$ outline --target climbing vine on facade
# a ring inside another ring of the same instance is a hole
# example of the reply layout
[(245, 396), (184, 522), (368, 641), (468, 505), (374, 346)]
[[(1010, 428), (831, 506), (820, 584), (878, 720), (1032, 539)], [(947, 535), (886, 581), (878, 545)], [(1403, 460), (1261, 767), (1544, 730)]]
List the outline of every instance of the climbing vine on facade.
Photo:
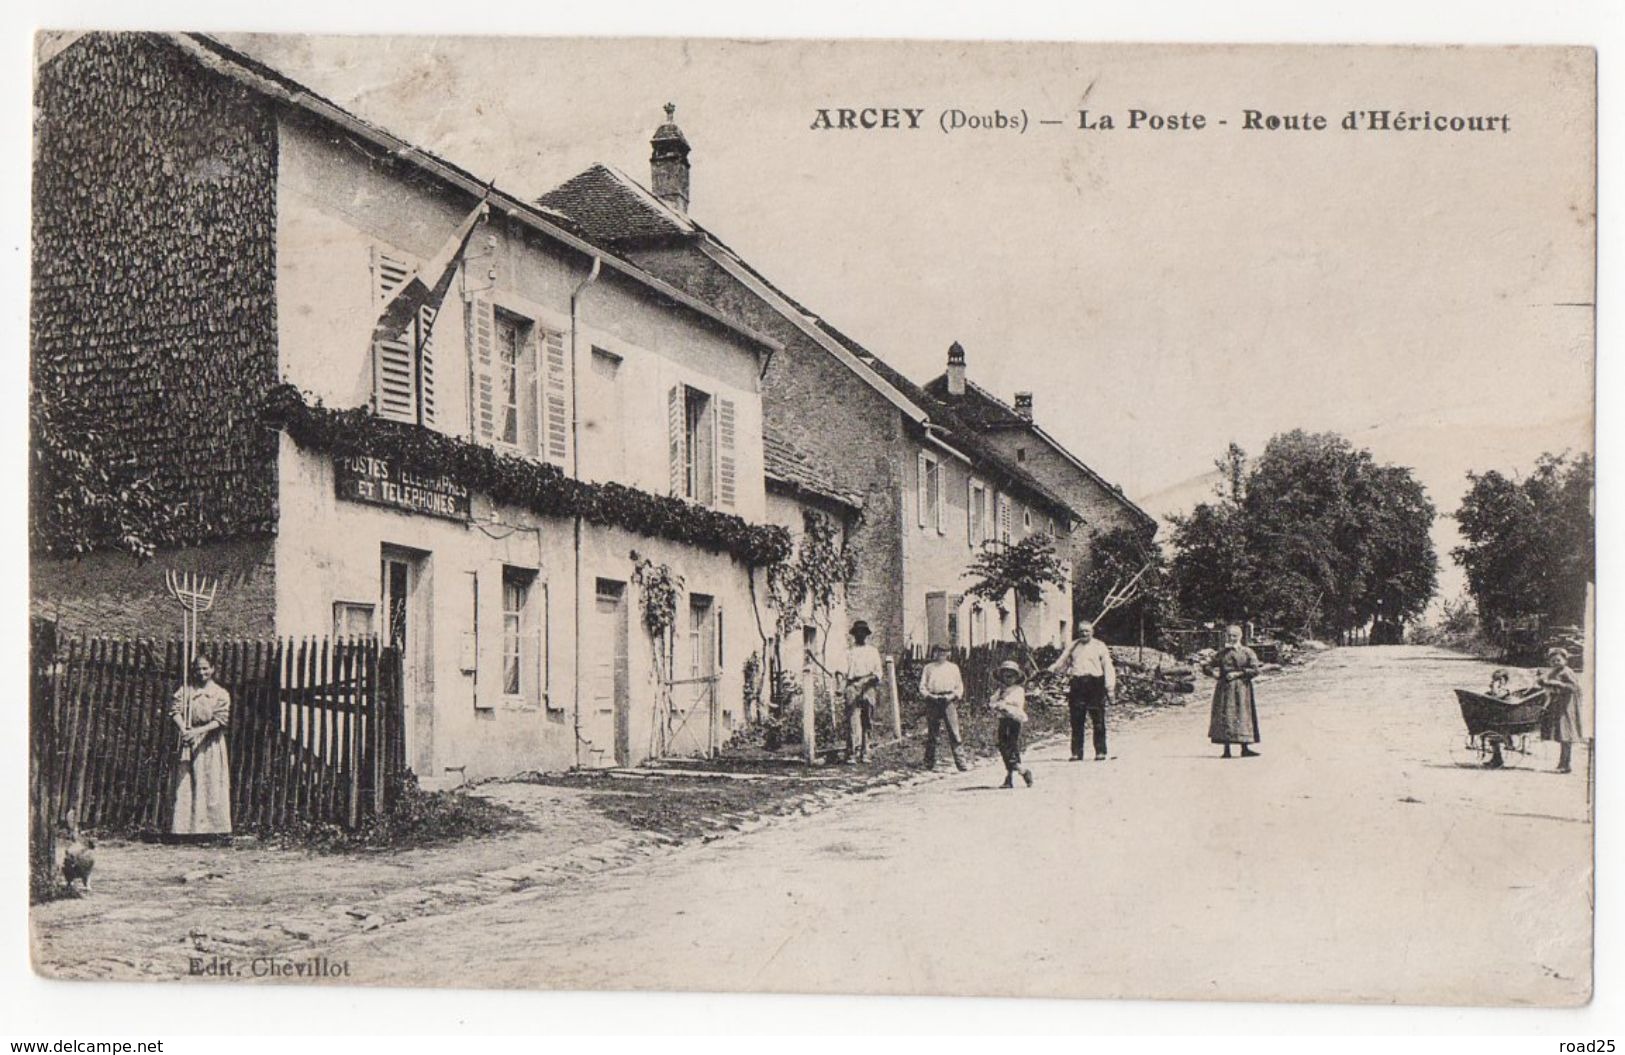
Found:
[(544, 516), (581, 517), (592, 524), (623, 528), (633, 533), (728, 554), (750, 566), (770, 565), (791, 551), (789, 532), (776, 525), (753, 525), (740, 517), (612, 482), (594, 483), (571, 479), (555, 466), (497, 452), (490, 448), (422, 427), (380, 418), (365, 407), (335, 410), (311, 401), (291, 385), (280, 385), (269, 395), (263, 416), (267, 424), (284, 429), (301, 446), (338, 455), (387, 458), (416, 473), (447, 476), (502, 503), (520, 506)]

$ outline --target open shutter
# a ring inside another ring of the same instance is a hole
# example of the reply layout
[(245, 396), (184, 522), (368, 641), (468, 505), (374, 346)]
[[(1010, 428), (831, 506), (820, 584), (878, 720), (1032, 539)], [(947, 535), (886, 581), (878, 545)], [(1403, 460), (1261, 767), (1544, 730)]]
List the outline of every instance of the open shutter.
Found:
[(668, 436), (671, 495), (686, 498), (686, 451), (684, 389), (682, 385), (675, 385), (668, 392)]
[(434, 323), (438, 315), (438, 309), (425, 306), (420, 310), (418, 323), (420, 348), (417, 365), (417, 376), (419, 396), (419, 420), (421, 424), (433, 426), (437, 418), (435, 371)]
[(975, 536), (977, 524), (976, 510), (978, 493), (974, 480), (967, 479), (967, 502), (966, 506), (967, 526), (967, 545), (974, 550), (977, 542)]
[(718, 494), (720, 506), (731, 508), (735, 506), (737, 501), (736, 408), (734, 400), (718, 397)]
[[(374, 409), (380, 416), (413, 422), (417, 422), (417, 371), (413, 353), (413, 328), (409, 326), (405, 332), (376, 342), (374, 350)], [(372, 252), (373, 297), (375, 306), (379, 311), (412, 272), (411, 263), (375, 247)]]
[(1009, 495), (1001, 494), (998, 497), (998, 528), (1000, 540), (1007, 543), (1011, 541), (1011, 503)]
[(495, 386), (494, 368), (495, 348), (495, 319), (493, 303), (488, 299), (476, 296), (469, 302), (467, 315), (468, 343), (471, 355), (473, 382), (471, 397), (471, 414), (474, 438), (479, 442), (488, 443), (493, 441), (496, 431)]
[(543, 448), (545, 460), (567, 468), (570, 434), (568, 396), (568, 362), (563, 332), (543, 331), (541, 340), (543, 359), (543, 406), (545, 417)]
[(934, 526), (939, 534), (945, 534), (944, 521), (944, 508), (947, 504), (946, 490), (947, 474), (944, 464), (939, 461), (936, 466), (937, 479), (936, 500), (934, 514)]
[(927, 477), (929, 465), (926, 455), (922, 452), (917, 454), (918, 523), (923, 529), (927, 524), (928, 510), (929, 506)]

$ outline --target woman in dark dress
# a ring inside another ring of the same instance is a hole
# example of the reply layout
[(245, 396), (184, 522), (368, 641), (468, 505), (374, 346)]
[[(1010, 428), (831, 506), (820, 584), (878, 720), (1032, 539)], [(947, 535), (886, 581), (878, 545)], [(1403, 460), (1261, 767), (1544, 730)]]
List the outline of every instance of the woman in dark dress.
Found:
[(1542, 720), (1541, 737), (1545, 740), (1554, 740), (1560, 742), (1560, 756), (1556, 771), (1560, 773), (1570, 773), (1573, 742), (1584, 740), (1580, 710), (1581, 686), (1578, 678), (1568, 665), (1569, 655), (1563, 648), (1553, 648), (1547, 654), (1552, 669), (1539, 677), (1538, 684), (1548, 689), (1552, 697)]
[(1212, 703), (1209, 734), (1210, 741), (1224, 746), (1223, 758), (1232, 758), (1231, 745), (1241, 746), (1241, 757), (1255, 757), (1259, 754), (1249, 746), (1260, 741), (1253, 683), (1259, 669), (1258, 656), (1242, 643), (1242, 629), (1233, 625), (1226, 629), (1225, 644), (1205, 669), (1216, 681)]

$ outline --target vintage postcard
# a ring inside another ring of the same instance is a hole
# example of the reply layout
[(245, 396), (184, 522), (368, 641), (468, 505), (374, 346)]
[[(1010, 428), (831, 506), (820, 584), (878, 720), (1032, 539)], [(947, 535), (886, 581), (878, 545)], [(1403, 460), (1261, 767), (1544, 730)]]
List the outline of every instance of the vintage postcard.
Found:
[(282, 36), (47, 31), (35, 39), (30, 387), (30, 913), (34, 970), (50, 978), (304, 985), (955, 995), (1507, 1006), (1584, 1005), (1593, 994), (1595, 153), (1596, 52), (1584, 47), (1345, 47), (780, 40)]

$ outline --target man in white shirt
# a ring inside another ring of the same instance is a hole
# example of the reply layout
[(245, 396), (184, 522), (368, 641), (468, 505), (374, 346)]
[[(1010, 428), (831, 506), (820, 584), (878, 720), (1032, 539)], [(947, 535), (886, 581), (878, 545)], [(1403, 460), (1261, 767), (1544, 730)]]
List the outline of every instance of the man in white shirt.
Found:
[(1076, 638), (1048, 669), (1052, 673), (1061, 673), (1069, 677), (1068, 703), (1071, 732), (1071, 760), (1078, 761), (1083, 759), (1085, 724), (1091, 726), (1096, 761), (1107, 759), (1106, 706), (1115, 696), (1116, 674), (1110, 651), (1104, 643), (1094, 637), (1092, 624), (1081, 620), (1076, 628)]
[(868, 751), (880, 681), (883, 673), (883, 661), (878, 649), (866, 643), (872, 631), (864, 620), (857, 620), (850, 630), (854, 645), (849, 649), (846, 682), (846, 714), (848, 743), (847, 764), (868, 761)]

